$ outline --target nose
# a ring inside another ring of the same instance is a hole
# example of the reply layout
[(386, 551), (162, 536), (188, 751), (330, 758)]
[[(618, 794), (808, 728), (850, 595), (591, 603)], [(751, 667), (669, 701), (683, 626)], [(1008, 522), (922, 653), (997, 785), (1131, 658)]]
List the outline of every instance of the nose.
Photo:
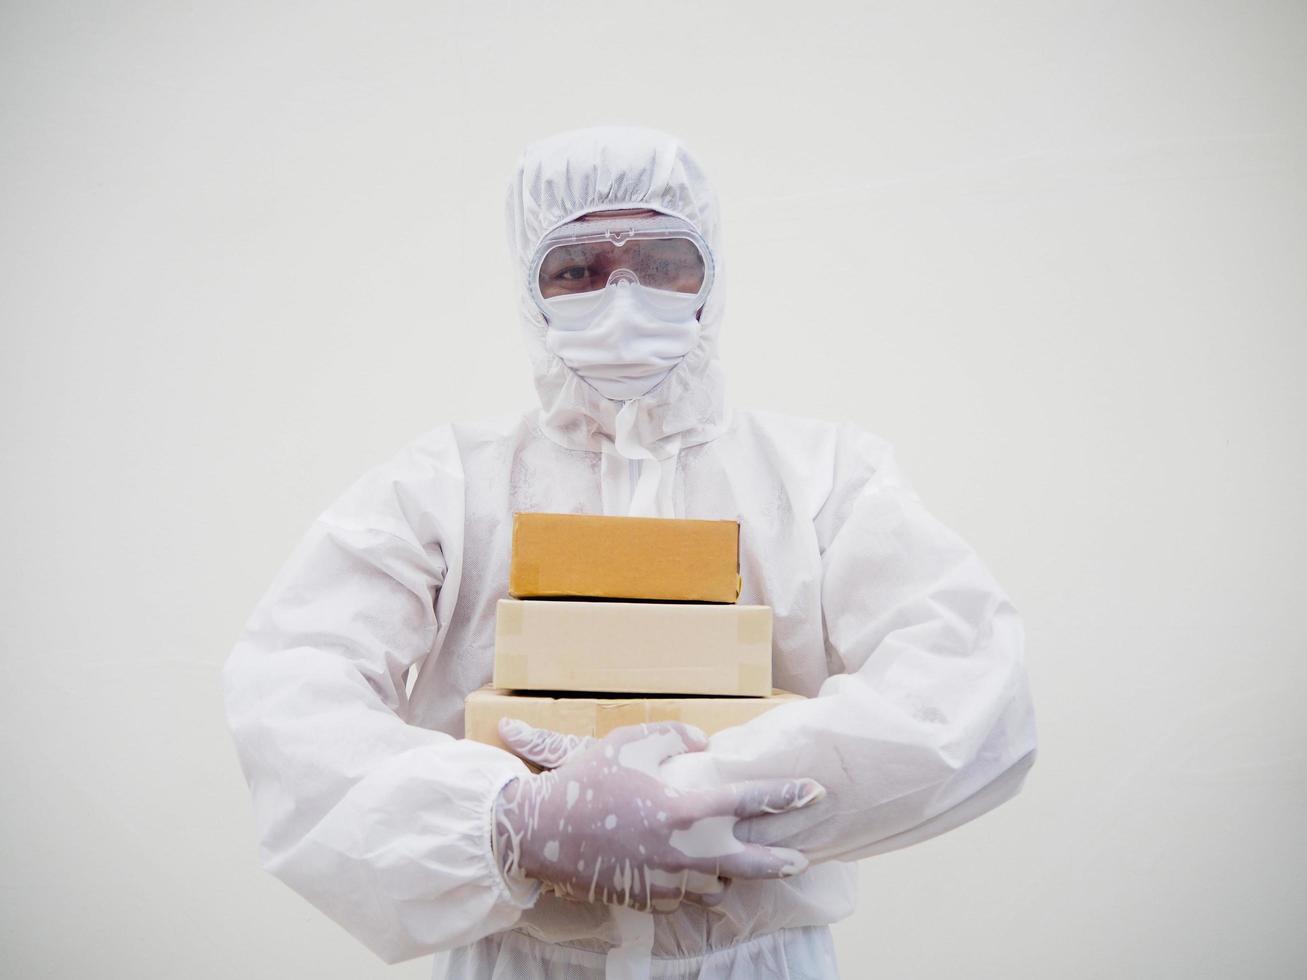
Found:
[(607, 281), (606, 285), (611, 286), (626, 286), (638, 284), (638, 278), (630, 269), (619, 268), (610, 275)]

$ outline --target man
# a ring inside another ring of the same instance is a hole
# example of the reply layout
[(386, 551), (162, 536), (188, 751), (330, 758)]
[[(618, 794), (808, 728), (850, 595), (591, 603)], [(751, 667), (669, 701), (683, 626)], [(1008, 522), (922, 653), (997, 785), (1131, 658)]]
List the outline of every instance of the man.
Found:
[[(695, 159), (671, 137), (638, 128), (604, 128), (565, 133), (527, 148), (509, 190), (508, 228), (520, 284), (521, 314), (541, 407), (522, 417), (438, 428), (362, 479), (318, 519), (255, 612), (225, 671), (229, 720), (253, 794), (264, 865), (390, 962), (438, 951), (436, 976), (589, 977), (834, 977), (829, 925), (854, 911), (855, 859), (918, 842), (972, 819), (1015, 794), (1036, 754), (1017, 613), (972, 550), (924, 511), (881, 440), (848, 426), (726, 408), (717, 347), (723, 281), (716, 200)], [(775, 685), (808, 697), (710, 739), (683, 727), (617, 732), (596, 747), (509, 725), (504, 737), (521, 756), (559, 769), (533, 775), (515, 754), (461, 739), (463, 697), (490, 679), (495, 601), (505, 594), (514, 511), (630, 514), (740, 520), (742, 601), (773, 607)], [(659, 850), (635, 875), (594, 882), (564, 865), (586, 828), (544, 840), (524, 814), (555, 816), (564, 773), (573, 798), (614, 802), (657, 791), (687, 796), (685, 827), (710, 813), (742, 820), (698, 846), (609, 835), (609, 845)], [(653, 763), (606, 778), (595, 756), (634, 738), (655, 741)], [(702, 867), (683, 860), (698, 847)]]

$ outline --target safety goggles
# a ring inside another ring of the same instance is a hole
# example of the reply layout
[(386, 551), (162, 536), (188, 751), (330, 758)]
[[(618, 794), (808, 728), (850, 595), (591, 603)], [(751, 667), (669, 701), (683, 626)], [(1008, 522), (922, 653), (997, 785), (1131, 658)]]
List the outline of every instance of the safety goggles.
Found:
[(583, 318), (592, 315), (605, 301), (605, 290), (609, 285), (631, 281), (647, 288), (659, 307), (669, 316), (693, 316), (705, 303), (713, 281), (713, 264), (710, 249), (689, 223), (671, 216), (655, 215), (584, 219), (568, 223), (547, 236), (536, 251), (529, 273), (531, 292), (536, 303), (550, 320)]

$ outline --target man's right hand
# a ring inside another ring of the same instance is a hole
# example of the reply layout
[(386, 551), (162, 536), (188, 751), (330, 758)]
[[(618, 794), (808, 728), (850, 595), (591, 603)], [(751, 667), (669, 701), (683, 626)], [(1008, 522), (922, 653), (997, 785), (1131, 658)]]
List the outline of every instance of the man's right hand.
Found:
[(745, 843), (734, 837), (734, 825), (740, 819), (799, 809), (824, 796), (824, 789), (811, 779), (760, 780), (701, 790), (677, 790), (659, 777), (659, 765), (672, 755), (705, 749), (707, 737), (694, 727), (672, 722), (621, 727), (600, 740), (563, 735), (507, 719), (500, 722), (500, 737), (514, 753), (545, 770), (507, 784), (495, 805), (495, 848), (506, 874), (540, 880), (558, 895), (579, 901), (600, 902), (646, 911), (670, 911), (686, 900), (712, 906), (730, 878), (779, 878), (801, 873), (809, 863), (799, 851)]

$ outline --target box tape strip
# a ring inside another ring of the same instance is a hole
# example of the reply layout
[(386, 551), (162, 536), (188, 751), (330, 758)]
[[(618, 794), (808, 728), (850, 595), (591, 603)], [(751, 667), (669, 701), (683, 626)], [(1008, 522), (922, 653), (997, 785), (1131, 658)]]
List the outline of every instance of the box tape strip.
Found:
[(492, 684), (497, 688), (509, 690), (524, 689), (530, 687), (528, 673), (529, 663), (527, 658), (524, 654), (516, 653), (497, 653), (494, 660)]
[(508, 600), (500, 600), (497, 606), (497, 636), (517, 636), (522, 633), (525, 614), (524, 604)]
[(738, 672), (738, 685), (740, 692), (756, 696), (765, 696), (771, 693), (771, 666), (769, 662), (765, 664), (742, 665)]
[(740, 608), (737, 614), (737, 642), (744, 644), (770, 644), (772, 628), (772, 614), (770, 608), (762, 607), (760, 608)]

